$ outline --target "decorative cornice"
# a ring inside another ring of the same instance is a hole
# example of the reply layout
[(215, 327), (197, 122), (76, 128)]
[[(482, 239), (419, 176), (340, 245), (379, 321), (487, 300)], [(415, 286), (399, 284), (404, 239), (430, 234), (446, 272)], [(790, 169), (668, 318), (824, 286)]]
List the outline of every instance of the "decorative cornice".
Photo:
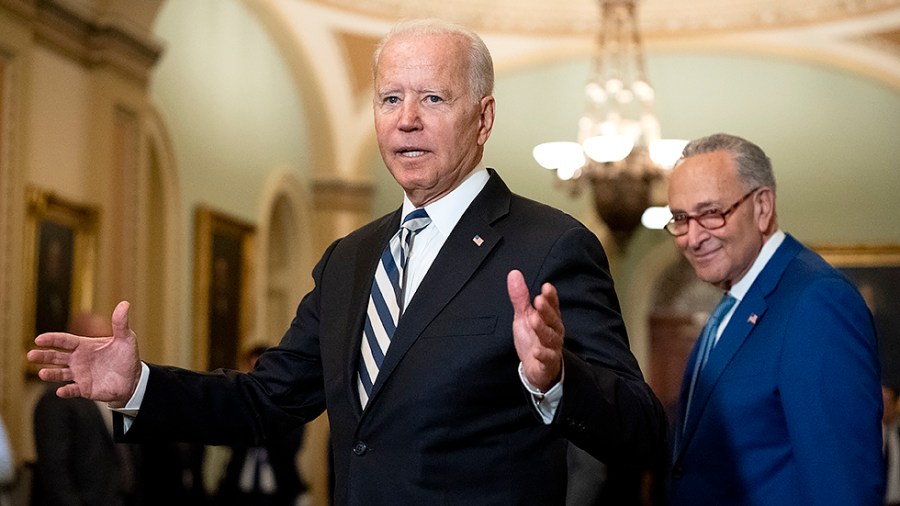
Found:
[(338, 178), (317, 178), (312, 181), (312, 187), (315, 192), (343, 192), (357, 194), (370, 194), (373, 190), (373, 183), (370, 181), (351, 180)]
[(311, 182), (312, 193), (315, 207), (319, 209), (339, 209), (360, 212), (367, 212), (372, 197), (374, 193), (374, 186), (372, 182), (366, 181), (350, 180), (334, 178), (318, 178)]
[[(785, 28), (842, 20), (895, 9), (900, 5), (899, 0), (807, 0), (803, 2), (786, 2), (782, 0), (683, 0), (675, 3), (670, 0), (640, 0), (638, 21), (645, 36), (694, 36), (698, 34)], [(483, 34), (563, 36), (584, 36), (592, 34), (596, 29), (599, 10), (597, 0), (568, 0), (564, 2), (548, 2), (544, 0), (457, 0), (449, 10), (445, 0), (304, 0), (339, 10), (388, 21), (409, 17), (441, 17), (465, 24)]]
[(89, 68), (109, 67), (146, 85), (150, 73), (164, 50), (161, 44), (148, 33), (138, 33), (136, 29), (126, 25), (121, 19), (103, 18), (86, 11), (77, 9), (72, 5), (60, 0), (0, 0), (0, 6), (23, 17), (31, 26), (36, 41), (62, 53)]

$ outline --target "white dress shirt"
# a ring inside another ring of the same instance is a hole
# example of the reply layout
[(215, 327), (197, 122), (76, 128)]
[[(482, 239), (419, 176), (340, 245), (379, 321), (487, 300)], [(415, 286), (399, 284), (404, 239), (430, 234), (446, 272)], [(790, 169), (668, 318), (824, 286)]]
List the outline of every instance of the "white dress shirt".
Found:
[(772, 257), (787, 235), (779, 229), (765, 242), (759, 253), (747, 273), (736, 283), (731, 288), (728, 293), (736, 299), (737, 301), (724, 316), (721, 321), (717, 330), (714, 345), (717, 344), (720, 337), (727, 325), (740, 302), (746, 295), (753, 283)]

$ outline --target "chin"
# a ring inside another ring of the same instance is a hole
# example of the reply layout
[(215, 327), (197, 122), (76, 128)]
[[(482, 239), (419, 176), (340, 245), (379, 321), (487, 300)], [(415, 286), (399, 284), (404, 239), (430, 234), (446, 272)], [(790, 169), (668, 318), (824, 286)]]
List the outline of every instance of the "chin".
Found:
[(698, 278), (702, 281), (718, 287), (723, 281), (723, 275), (707, 265), (706, 267), (695, 264), (693, 266)]

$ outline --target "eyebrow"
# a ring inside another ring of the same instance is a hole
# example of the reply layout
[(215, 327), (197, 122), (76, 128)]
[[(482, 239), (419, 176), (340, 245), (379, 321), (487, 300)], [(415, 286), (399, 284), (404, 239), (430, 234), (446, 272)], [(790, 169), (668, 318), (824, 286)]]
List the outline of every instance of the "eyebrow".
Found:
[[(693, 212), (702, 212), (703, 210), (716, 207), (721, 209), (722, 205), (721, 203), (709, 200), (708, 200), (697, 203), (693, 208)], [(671, 209), (670, 207), (670, 211), (673, 215), (678, 214), (689, 214), (692, 212), (688, 210), (676, 209)]]

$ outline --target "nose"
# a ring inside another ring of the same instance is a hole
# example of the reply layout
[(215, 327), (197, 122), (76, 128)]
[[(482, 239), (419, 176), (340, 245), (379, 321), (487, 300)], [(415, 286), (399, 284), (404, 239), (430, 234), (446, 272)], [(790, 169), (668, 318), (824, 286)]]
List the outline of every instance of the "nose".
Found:
[(709, 235), (707, 229), (702, 226), (694, 219), (688, 219), (688, 232), (682, 237), (686, 242), (686, 246), (691, 249), (699, 248), (702, 243)]
[(414, 131), (421, 128), (421, 120), (419, 112), (419, 104), (414, 100), (407, 100), (402, 103), (400, 110), (400, 115), (398, 123), (398, 128), (403, 131)]

